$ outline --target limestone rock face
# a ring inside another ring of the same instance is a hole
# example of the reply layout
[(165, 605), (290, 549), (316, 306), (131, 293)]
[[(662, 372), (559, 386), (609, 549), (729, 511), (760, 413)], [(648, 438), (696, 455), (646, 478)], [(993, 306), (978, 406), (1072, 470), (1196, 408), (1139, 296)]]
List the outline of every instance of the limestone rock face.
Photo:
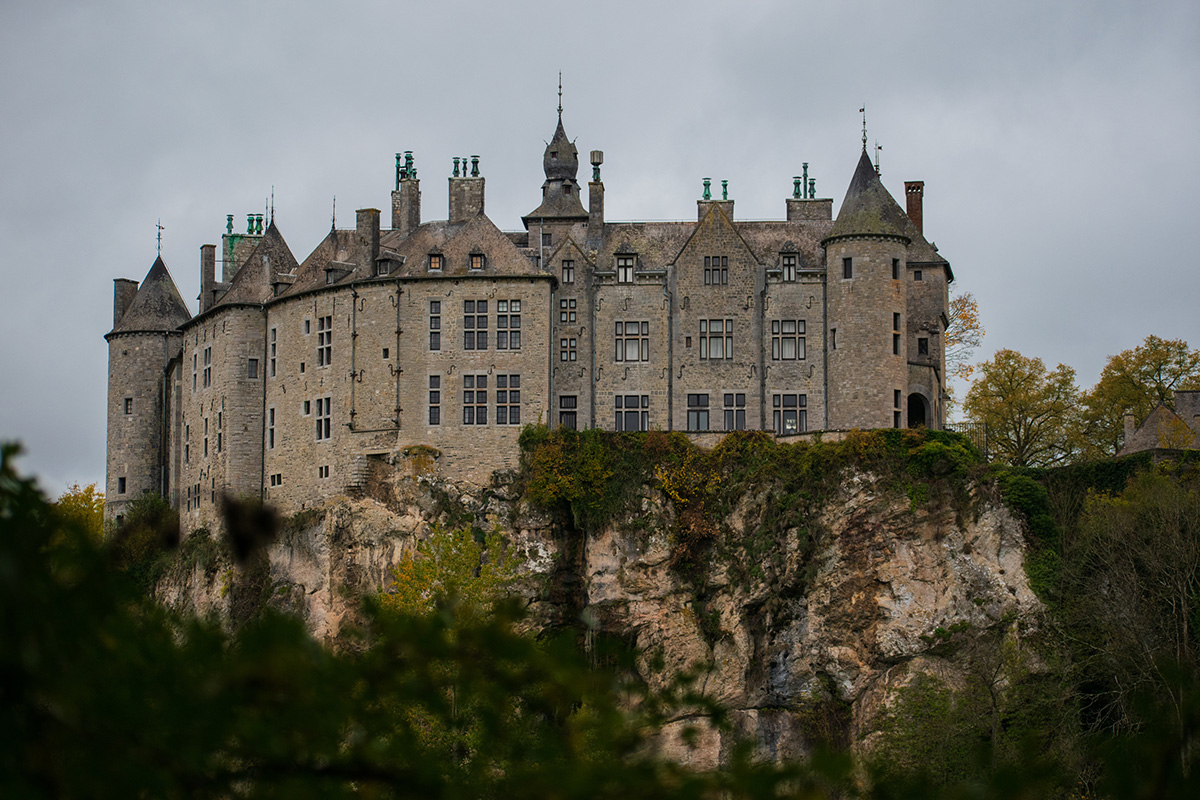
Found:
[[(520, 565), (518, 591), (528, 599), (531, 626), (584, 625), (637, 645), (642, 676), (652, 687), (663, 686), (681, 673), (692, 672), (698, 687), (730, 709), (731, 730), (716, 730), (688, 718), (669, 723), (660, 738), (662, 753), (697, 766), (718, 763), (739, 738), (752, 737), (763, 758), (786, 759), (804, 755), (813, 740), (811, 707), (828, 702), (843, 708), (850, 742), (865, 742), (891, 692), (919, 672), (933, 672), (952, 681), (963, 667), (937, 648), (949, 630), (976, 634), (1014, 626), (1035, 627), (1041, 610), (1025, 576), (1023, 533), (1017, 520), (984, 488), (970, 487), (957, 498), (937, 497), (917, 507), (870, 475), (851, 475), (805, 528), (763, 531), (764, 496), (744, 496), (700, 565), (689, 570), (672, 563), (672, 507), (657, 493), (646, 488), (637, 511), (590, 535), (564, 530), (552, 518), (514, 495), (511, 484), (484, 488), (395, 477), (371, 497), (339, 500), (290, 522), (268, 553), (272, 596), (304, 617), (315, 636), (330, 640), (354, 619), (361, 596), (387, 588), (391, 567), (435, 530), (465, 523), (500, 530)], [(228, 589), (239, 568), (199, 566), (178, 570), (159, 590), (166, 603), (201, 610), (228, 610)], [(699, 726), (694, 746), (684, 744), (684, 729)]]

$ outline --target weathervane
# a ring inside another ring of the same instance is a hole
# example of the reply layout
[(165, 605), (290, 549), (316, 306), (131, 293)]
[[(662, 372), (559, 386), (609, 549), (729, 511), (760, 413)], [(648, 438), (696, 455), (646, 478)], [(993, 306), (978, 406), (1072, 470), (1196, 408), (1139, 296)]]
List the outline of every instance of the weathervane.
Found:
[(877, 176), (881, 175), (880, 174), (879, 153), (883, 148), (876, 139), (875, 141), (875, 163), (874, 165)]
[(164, 230), (164, 226), (161, 225), (161, 217), (156, 224), (157, 232), (157, 250), (159, 255), (161, 255), (162, 237), (162, 231)]
[(558, 114), (559, 120), (561, 123), (561, 117), (563, 109), (561, 101), (562, 97), (562, 83), (561, 78), (562, 74), (560, 69), (558, 76)]
[(271, 189), (270, 199), (269, 218), (269, 224), (273, 225), (274, 219), (274, 188), (272, 184)]
[(865, 112), (865, 104), (859, 109), (863, 116), (862, 139), (864, 153), (867, 148), (867, 128)]
[(331, 231), (336, 229), (336, 195), (334, 195), (333, 198), (332, 210), (331, 225)]

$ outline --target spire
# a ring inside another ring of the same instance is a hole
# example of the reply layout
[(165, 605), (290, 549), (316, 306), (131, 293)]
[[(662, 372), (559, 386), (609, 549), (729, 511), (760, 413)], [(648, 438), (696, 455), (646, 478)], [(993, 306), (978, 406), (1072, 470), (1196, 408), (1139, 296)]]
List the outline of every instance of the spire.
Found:
[(561, 123), (563, 107), (562, 106), (562, 74), (560, 69), (559, 73), (558, 92), (558, 107), (557, 109), (559, 122)]
[(522, 218), (527, 227), (532, 220), (584, 221), (589, 217), (581, 202), (577, 177), (579, 158), (576, 146), (567, 136), (561, 116), (561, 105), (556, 130), (544, 152), (543, 165), (546, 179), (542, 188), (542, 202), (538, 208)]
[(880, 181), (866, 149), (861, 154), (857, 167), (840, 209), (829, 238), (856, 235), (885, 235), (911, 239), (908, 233), (911, 222)]
[(142, 282), (135, 296), (119, 322), (115, 325), (112, 333), (131, 332), (148, 332), (163, 333), (173, 331), (192, 318), (162, 259), (159, 255)]

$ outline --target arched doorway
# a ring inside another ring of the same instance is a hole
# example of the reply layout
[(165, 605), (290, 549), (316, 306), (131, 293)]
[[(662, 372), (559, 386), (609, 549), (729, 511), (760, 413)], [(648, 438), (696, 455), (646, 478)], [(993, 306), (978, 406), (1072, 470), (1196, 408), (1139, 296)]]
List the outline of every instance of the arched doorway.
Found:
[(928, 404), (925, 397), (918, 393), (913, 393), (908, 396), (907, 411), (908, 422), (907, 425), (909, 428), (928, 427), (929, 421)]

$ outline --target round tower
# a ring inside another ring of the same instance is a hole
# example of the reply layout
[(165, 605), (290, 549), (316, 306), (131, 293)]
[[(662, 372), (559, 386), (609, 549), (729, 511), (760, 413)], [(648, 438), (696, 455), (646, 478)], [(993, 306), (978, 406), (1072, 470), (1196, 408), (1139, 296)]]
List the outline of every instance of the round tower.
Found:
[(114, 294), (114, 327), (105, 337), (109, 346), (107, 449), (105, 515), (108, 520), (122, 517), (128, 504), (144, 494), (153, 493), (167, 496), (170, 421), (166, 418), (167, 400), (167, 367), (180, 352), (182, 337), (177, 328), (191, 317), (160, 256), (139, 287), (133, 280), (116, 279)]
[(900, 427), (905, 423), (904, 406), (908, 384), (905, 260), (910, 238), (905, 234), (906, 217), (881, 183), (864, 149), (830, 235), (822, 241), (826, 254), (827, 280), (828, 426), (833, 429)]

